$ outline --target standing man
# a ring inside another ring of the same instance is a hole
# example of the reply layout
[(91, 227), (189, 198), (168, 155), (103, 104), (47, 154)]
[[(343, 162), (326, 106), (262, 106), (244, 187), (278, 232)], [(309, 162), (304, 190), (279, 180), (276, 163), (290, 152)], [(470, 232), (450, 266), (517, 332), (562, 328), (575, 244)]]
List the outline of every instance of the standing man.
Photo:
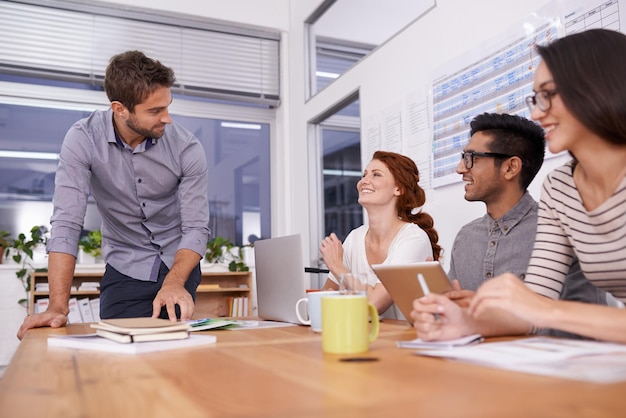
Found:
[[(537, 227), (538, 204), (526, 190), (541, 167), (544, 159), (545, 142), (543, 129), (528, 119), (513, 115), (484, 113), (474, 118), (471, 123), (471, 136), (456, 170), (465, 183), (465, 200), (485, 202), (487, 213), (463, 226), (456, 236), (451, 253), (449, 276), (451, 280), (457, 279), (462, 290), (445, 294), (462, 306), (467, 306), (469, 299), (483, 282), (506, 272), (512, 272), (523, 280), (534, 244)], [(576, 262), (569, 273), (561, 298), (592, 303), (607, 304), (607, 294), (589, 283)]]
[(208, 176), (205, 152), (197, 138), (190, 132), (173, 122), (168, 112), (172, 97), (170, 89), (176, 80), (171, 69), (137, 51), (128, 51), (112, 57), (105, 73), (104, 88), (111, 103), (110, 109), (95, 112), (74, 124), (64, 139), (55, 181), (51, 236), (47, 243), (50, 293), (50, 304), (45, 312), (27, 317), (18, 332), (18, 338), (22, 338), (28, 329), (42, 326), (61, 327), (67, 323), (68, 303), (76, 260), (79, 236), (83, 226), (88, 196), (91, 190), (102, 219), (103, 253), (106, 263), (105, 273), (101, 281), (101, 318), (132, 317), (157, 317), (187, 320), (193, 315), (196, 289), (200, 281), (200, 261), (205, 253), (208, 236)]

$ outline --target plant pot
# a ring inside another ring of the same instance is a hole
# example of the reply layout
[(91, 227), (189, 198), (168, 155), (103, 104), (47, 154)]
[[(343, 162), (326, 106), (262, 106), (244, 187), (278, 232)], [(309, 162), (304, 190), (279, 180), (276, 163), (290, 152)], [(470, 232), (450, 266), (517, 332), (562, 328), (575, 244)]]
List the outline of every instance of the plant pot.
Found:
[(228, 265), (220, 263), (203, 263), (202, 267), (202, 271), (211, 272), (227, 272), (230, 270), (229, 269)]
[(77, 263), (80, 264), (92, 264), (96, 263), (96, 261), (95, 257), (87, 253), (81, 248), (79, 248), (77, 259)]
[(2, 255), (3, 257), (3, 262), (1, 263), (8, 265), (14, 265), (16, 264), (12, 257), (16, 254), (17, 254), (16, 250), (12, 248), (9, 248), (9, 254), (5, 256), (6, 249), (3, 249)]

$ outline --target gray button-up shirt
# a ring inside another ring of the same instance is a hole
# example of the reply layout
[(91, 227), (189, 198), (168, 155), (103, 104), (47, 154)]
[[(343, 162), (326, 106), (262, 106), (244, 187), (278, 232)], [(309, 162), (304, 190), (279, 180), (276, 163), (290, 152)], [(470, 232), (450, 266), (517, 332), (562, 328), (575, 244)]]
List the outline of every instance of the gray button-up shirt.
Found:
[(462, 288), (475, 291), (484, 281), (506, 272), (511, 272), (522, 278), (526, 271), (534, 243), (537, 226), (537, 216), (538, 204), (527, 192), (514, 207), (505, 214), (501, 219), (495, 220), (488, 214), (474, 220), (462, 227), (455, 239), (451, 253), (449, 277), (458, 279)]
[[(451, 251), (450, 268), (448, 275), (450, 279), (458, 279), (462, 288), (475, 291), (483, 282), (506, 272), (512, 272), (523, 280), (533, 249), (537, 228), (538, 203), (527, 192), (514, 207), (501, 218), (495, 221), (488, 213), (462, 227), (456, 237)], [(587, 280), (576, 261), (570, 270), (561, 295), (561, 299), (600, 304), (606, 304), (606, 293), (594, 286)]]
[(164, 136), (158, 139), (147, 139), (133, 150), (117, 138), (113, 127), (111, 110), (97, 111), (72, 125), (64, 139), (55, 180), (54, 209), (51, 221), (51, 236), (47, 244), (47, 251), (67, 253), (76, 256), (79, 236), (83, 226), (89, 192), (93, 194), (102, 219), (103, 255), (106, 262), (122, 273), (139, 280), (155, 280), (161, 260), (171, 268), (177, 250), (183, 247), (204, 256), (209, 231), (208, 186), (208, 172), (204, 148), (192, 133), (175, 123), (166, 126)]

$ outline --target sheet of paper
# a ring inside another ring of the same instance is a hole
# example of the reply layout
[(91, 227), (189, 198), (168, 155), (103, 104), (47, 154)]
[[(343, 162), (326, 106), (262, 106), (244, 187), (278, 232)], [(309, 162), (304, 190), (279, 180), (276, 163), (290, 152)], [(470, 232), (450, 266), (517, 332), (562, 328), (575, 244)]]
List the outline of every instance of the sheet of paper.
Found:
[(268, 328), (272, 328), (292, 326), (297, 326), (291, 323), (274, 321), (258, 320), (236, 320), (237, 326), (227, 329), (233, 331), (240, 330), (253, 329)]
[(396, 343), (398, 348), (423, 349), (448, 349), (475, 344), (483, 341), (481, 334), (474, 334), (468, 336), (456, 339), (441, 341), (424, 341), (418, 338), (410, 341), (397, 341)]
[(415, 351), (417, 355), (447, 358), (453, 360), (468, 362), (520, 372), (587, 381), (598, 383), (612, 383), (626, 380), (626, 345), (582, 340), (550, 338), (542, 337), (534, 337), (502, 342), (485, 343), (467, 347), (459, 347), (454, 349), (428, 350)]

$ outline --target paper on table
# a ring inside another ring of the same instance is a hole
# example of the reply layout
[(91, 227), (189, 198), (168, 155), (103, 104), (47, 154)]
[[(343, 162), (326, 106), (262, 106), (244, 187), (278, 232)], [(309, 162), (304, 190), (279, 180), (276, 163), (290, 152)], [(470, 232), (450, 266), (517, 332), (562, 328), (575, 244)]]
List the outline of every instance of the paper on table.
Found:
[(190, 325), (190, 331), (219, 330), (235, 330), (250, 329), (269, 328), (291, 326), (295, 326), (294, 324), (286, 322), (259, 320), (243, 320), (219, 318), (204, 318), (202, 319), (186, 321), (186, 324)]
[(239, 321), (235, 320), (220, 319), (210, 318), (204, 318), (202, 319), (186, 321), (187, 324), (191, 326), (190, 331), (218, 330), (233, 328), (239, 326)]
[(274, 328), (291, 326), (295, 326), (297, 325), (287, 322), (274, 321), (264, 320), (237, 320), (237, 326), (230, 328), (226, 328), (233, 331), (237, 330), (256, 329), (267, 328)]
[(119, 353), (136, 354), (168, 350), (189, 348), (213, 344), (216, 343), (216, 337), (212, 335), (190, 335), (188, 339), (165, 341), (143, 342), (123, 344), (92, 334), (87, 334), (83, 335), (61, 336), (49, 336), (47, 343), (48, 347), (59, 347)]
[(611, 383), (626, 380), (626, 345), (582, 340), (539, 337), (534, 337), (510, 341), (487, 343), (469, 347), (463, 347), (453, 350), (431, 350), (417, 351), (416, 354), (424, 356), (440, 357), (521, 372), (588, 381), (599, 383)]
[(398, 348), (423, 349), (448, 349), (480, 343), (484, 340), (480, 334), (474, 334), (456, 339), (441, 341), (424, 341), (419, 338), (408, 341), (397, 341), (396, 343)]

